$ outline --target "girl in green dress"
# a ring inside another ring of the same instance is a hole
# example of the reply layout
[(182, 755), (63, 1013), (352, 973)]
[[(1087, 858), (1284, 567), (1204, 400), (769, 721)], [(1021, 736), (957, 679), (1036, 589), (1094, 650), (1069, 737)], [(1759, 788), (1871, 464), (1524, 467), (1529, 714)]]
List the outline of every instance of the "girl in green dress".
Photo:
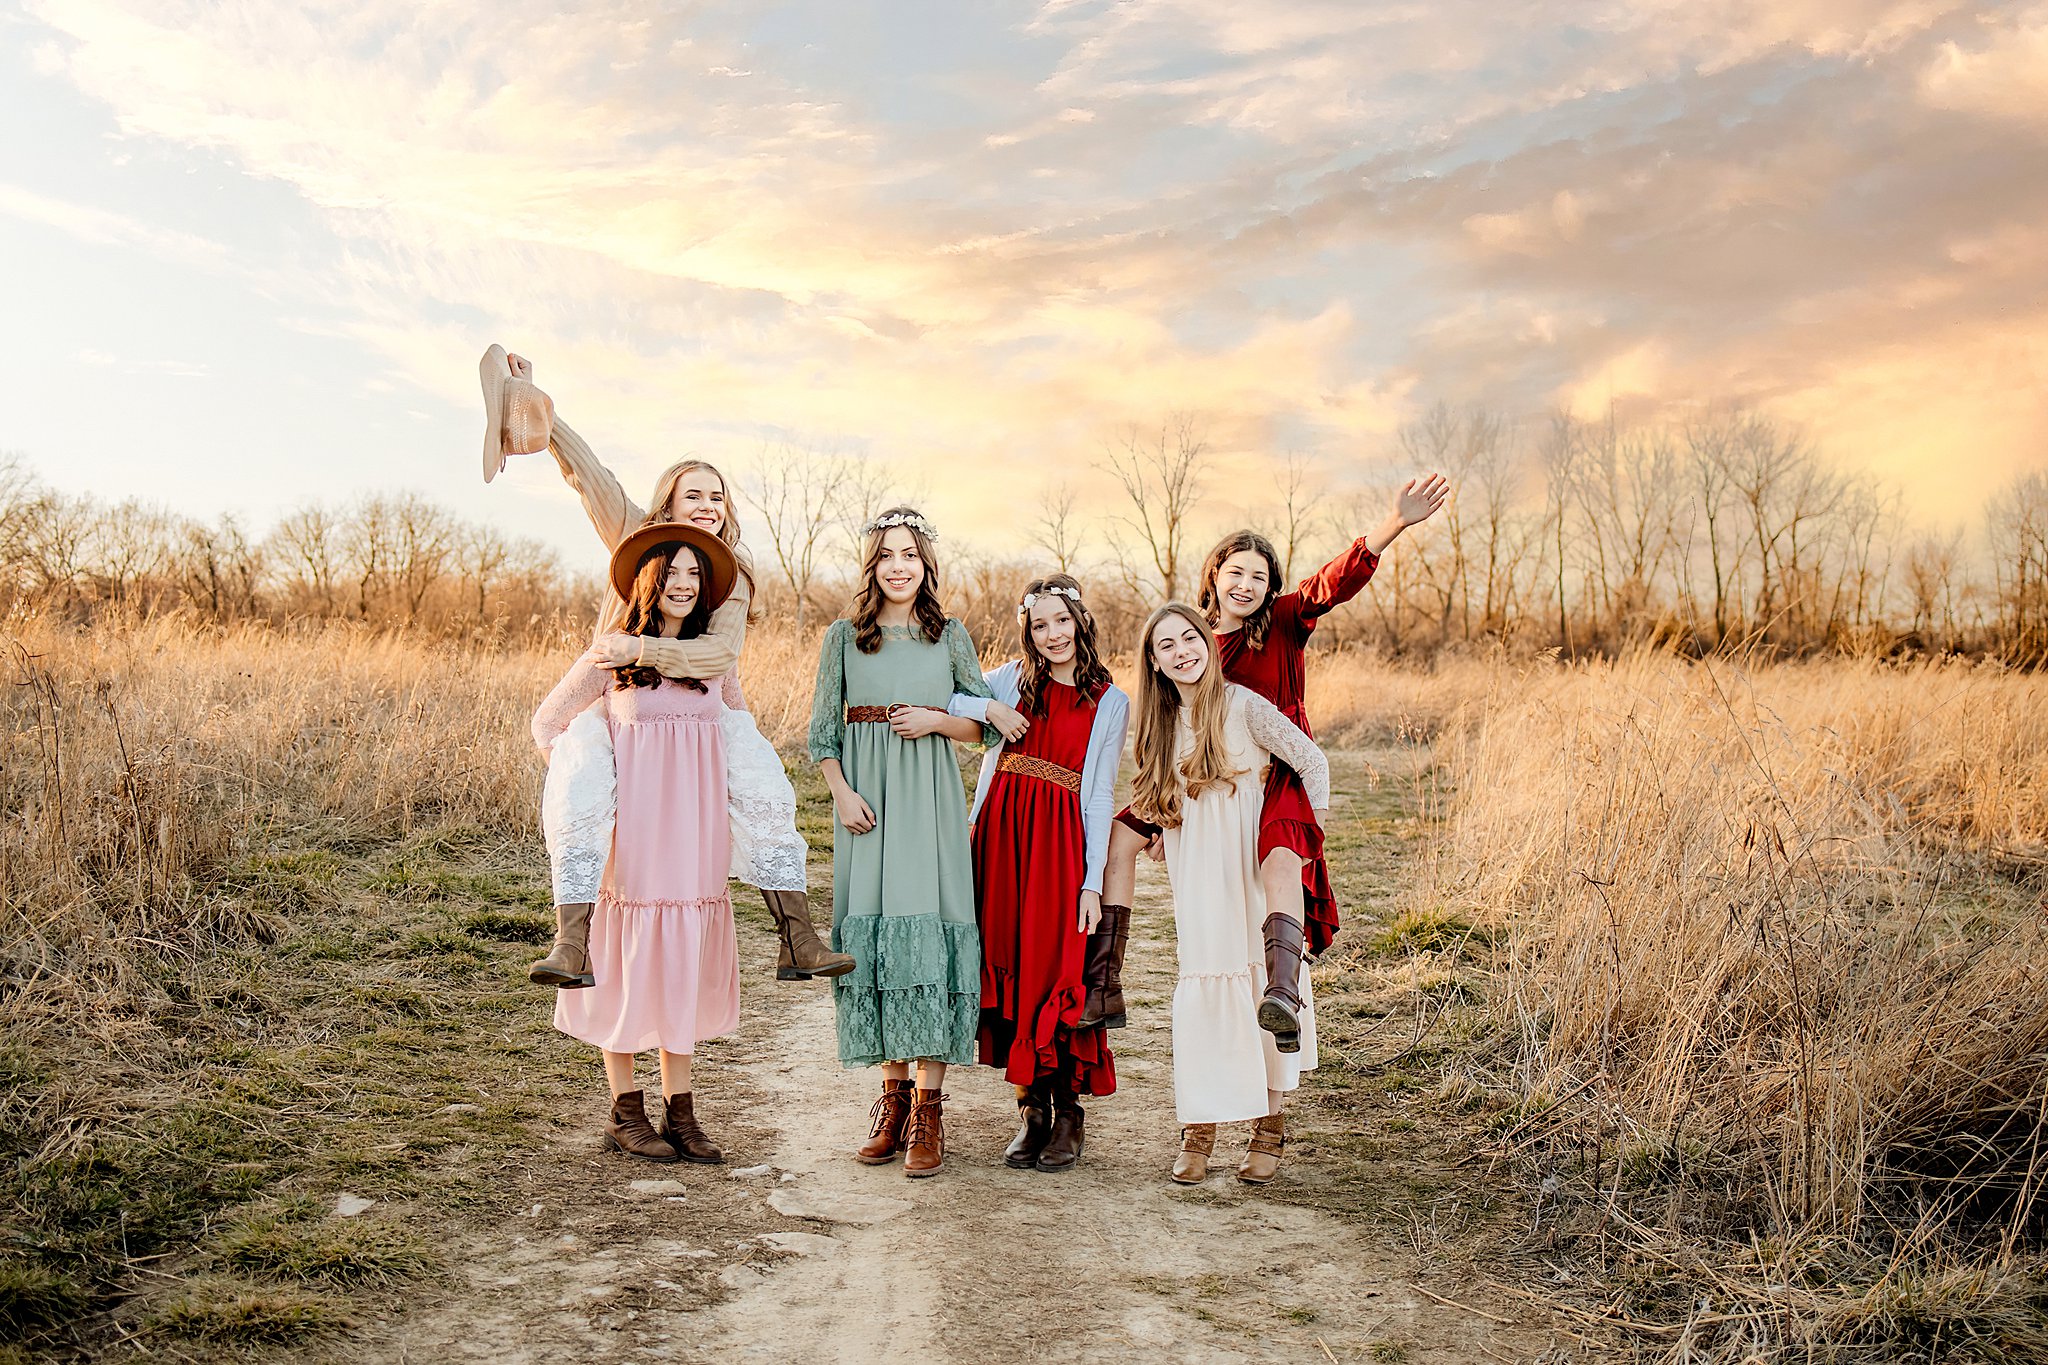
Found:
[(914, 509), (896, 506), (868, 525), (859, 586), (849, 618), (833, 622), (822, 644), (808, 745), (834, 798), (833, 948), (854, 957), (854, 971), (834, 979), (839, 1056), (845, 1066), (882, 1066), (883, 1092), (871, 1111), (873, 1134), (855, 1155), (863, 1162), (882, 1165), (902, 1152), (906, 1176), (934, 1175), (943, 1163), (942, 1087), (946, 1064), (973, 1062), (981, 995), (981, 960), (964, 789), (951, 741), (993, 743), (996, 731), (946, 712), (953, 695), (990, 696), (971, 637), (940, 605), (932, 526)]

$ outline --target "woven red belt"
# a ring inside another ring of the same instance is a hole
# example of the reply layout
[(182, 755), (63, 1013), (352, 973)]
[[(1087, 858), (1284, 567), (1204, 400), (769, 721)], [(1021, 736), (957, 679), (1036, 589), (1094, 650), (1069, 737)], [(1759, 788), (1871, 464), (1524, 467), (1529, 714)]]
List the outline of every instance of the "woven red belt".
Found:
[(1081, 787), (1081, 774), (1075, 770), (1034, 757), (1006, 752), (998, 760), (998, 771), (1016, 773), (1050, 782), (1078, 795)]

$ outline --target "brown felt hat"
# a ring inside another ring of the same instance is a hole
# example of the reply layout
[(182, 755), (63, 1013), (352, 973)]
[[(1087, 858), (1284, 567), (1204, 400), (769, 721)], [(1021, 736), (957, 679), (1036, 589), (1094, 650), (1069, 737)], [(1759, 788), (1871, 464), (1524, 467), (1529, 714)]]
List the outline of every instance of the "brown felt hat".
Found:
[(710, 568), (710, 581), (699, 590), (707, 596), (709, 607), (714, 610), (732, 594), (738, 570), (737, 561), (732, 549), (716, 536), (694, 525), (673, 522), (644, 525), (626, 537), (614, 550), (610, 565), (610, 580), (620, 599), (628, 599), (642, 557), (650, 550), (670, 544), (687, 543), (703, 552)]

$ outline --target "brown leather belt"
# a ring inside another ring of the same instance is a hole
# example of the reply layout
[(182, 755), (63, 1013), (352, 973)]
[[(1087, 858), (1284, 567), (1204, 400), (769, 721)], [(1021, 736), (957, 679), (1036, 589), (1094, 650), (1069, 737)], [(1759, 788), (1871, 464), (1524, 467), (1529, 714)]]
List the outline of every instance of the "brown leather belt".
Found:
[(1081, 774), (1072, 769), (1030, 756), (1006, 752), (998, 759), (998, 771), (1016, 773), (1050, 782), (1078, 795), (1081, 787)]
[(872, 705), (854, 706), (850, 705), (845, 708), (845, 718), (848, 723), (888, 723), (892, 706), (909, 705), (904, 703), (898, 703), (891, 706), (876, 706)]

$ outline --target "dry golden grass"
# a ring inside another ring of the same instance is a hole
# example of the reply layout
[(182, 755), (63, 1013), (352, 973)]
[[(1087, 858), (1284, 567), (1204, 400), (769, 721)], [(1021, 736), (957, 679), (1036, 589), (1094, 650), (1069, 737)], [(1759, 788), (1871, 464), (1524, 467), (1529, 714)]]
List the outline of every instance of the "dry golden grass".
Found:
[(1500, 1123), (1515, 1150), (1580, 1183), (1615, 1235), (1661, 1267), (1634, 1316), (1692, 1325), (1676, 1358), (1706, 1360), (1942, 1334), (1960, 1352), (1980, 1326), (1987, 1360), (2016, 1308), (2028, 1343), (2047, 1342), (2026, 1269), (2041, 1227), (2040, 1181), (2048, 1174), (2048, 966), (2040, 901), (2048, 859), (2048, 691), (2034, 678), (1988, 667), (1809, 664), (1760, 670), (1647, 658), (1612, 664), (1502, 672), (1441, 739), (1442, 835), (1406, 901), (1409, 923), (1469, 923), (1494, 946), (1489, 1003), (1497, 1048), (1479, 1069), (1515, 1102)]

